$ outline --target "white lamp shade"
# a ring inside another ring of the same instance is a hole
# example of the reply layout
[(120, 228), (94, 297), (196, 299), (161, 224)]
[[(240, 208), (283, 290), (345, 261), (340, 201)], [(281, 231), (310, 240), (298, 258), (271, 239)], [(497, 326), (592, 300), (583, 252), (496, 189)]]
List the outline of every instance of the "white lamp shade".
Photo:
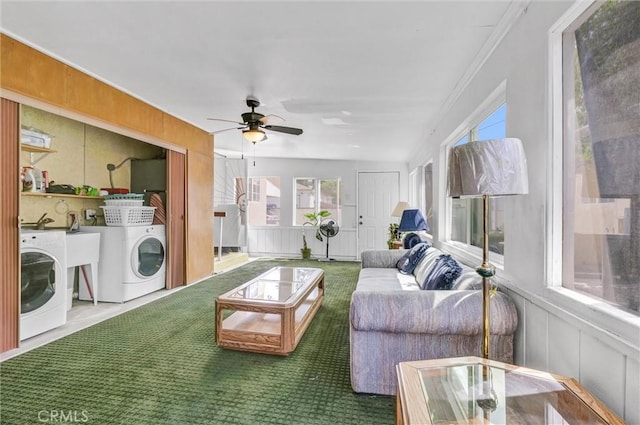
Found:
[(448, 192), (450, 197), (476, 197), (484, 195), (497, 196), (524, 194), (528, 193), (528, 180), (526, 160), (521, 140), (514, 138), (506, 138), (471, 142), (452, 148), (450, 152), (448, 179)]
[(405, 201), (401, 201), (396, 204), (396, 205), (391, 214), (392, 217), (401, 217), (402, 215), (404, 210), (409, 209), (410, 209), (409, 203)]

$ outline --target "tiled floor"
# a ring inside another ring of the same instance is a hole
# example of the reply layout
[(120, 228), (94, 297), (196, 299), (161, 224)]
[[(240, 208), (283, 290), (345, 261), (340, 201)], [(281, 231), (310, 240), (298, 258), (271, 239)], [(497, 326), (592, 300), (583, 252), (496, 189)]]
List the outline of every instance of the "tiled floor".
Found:
[[(67, 324), (20, 342), (20, 347), (0, 354), (0, 362), (41, 346), (125, 312), (136, 308), (163, 297), (171, 295), (185, 287), (174, 288), (176, 289), (158, 291), (124, 303), (105, 303), (101, 302), (94, 306), (92, 302), (75, 300), (73, 302), (72, 309), (67, 312)], [(217, 258), (214, 266), (215, 274), (223, 273), (238, 267), (250, 260), (245, 254), (241, 260), (235, 256), (226, 260), (224, 254), (220, 262)]]

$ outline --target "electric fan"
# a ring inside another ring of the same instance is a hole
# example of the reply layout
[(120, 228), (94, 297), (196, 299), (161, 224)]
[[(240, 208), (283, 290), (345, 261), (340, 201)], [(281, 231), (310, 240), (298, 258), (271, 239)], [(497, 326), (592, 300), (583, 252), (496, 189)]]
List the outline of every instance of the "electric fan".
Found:
[(329, 239), (336, 236), (339, 232), (339, 225), (332, 219), (326, 219), (321, 222), (319, 227), (319, 231), (321, 235), (323, 235), (326, 239), (326, 258), (319, 258), (318, 261), (334, 261), (334, 259), (329, 257)]

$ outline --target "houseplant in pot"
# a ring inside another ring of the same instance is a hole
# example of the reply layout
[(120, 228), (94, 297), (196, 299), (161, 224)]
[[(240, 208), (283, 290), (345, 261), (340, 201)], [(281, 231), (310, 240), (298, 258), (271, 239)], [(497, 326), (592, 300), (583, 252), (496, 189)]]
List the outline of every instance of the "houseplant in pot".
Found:
[(309, 249), (307, 244), (306, 235), (303, 228), (302, 238), (303, 242), (303, 246), (301, 249), (302, 259), (309, 259), (311, 255), (311, 251), (310, 247)]
[(322, 210), (315, 213), (307, 213), (303, 216), (308, 220), (303, 225), (303, 231), (302, 235), (303, 241), (303, 246), (301, 249), (302, 258), (306, 259), (310, 258), (311, 250), (307, 244), (306, 235), (305, 231), (304, 226), (308, 225), (315, 228), (315, 236), (317, 240), (323, 241), (322, 235), (320, 233), (319, 229), (320, 221), (324, 218), (328, 217), (332, 214), (326, 210)]

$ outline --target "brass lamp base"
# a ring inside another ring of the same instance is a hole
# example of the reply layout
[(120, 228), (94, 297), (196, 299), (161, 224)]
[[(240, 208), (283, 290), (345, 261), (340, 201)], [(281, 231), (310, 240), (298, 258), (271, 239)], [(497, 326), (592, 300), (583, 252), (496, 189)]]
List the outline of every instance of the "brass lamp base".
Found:
[(483, 262), (476, 270), (479, 275), (482, 276), (483, 288), (483, 332), (482, 355), (484, 359), (489, 359), (490, 335), (490, 313), (491, 279), (495, 274), (495, 267), (488, 262), (489, 248), (488, 225), (488, 212), (489, 208), (488, 201), (488, 195), (482, 195), (483, 207)]

